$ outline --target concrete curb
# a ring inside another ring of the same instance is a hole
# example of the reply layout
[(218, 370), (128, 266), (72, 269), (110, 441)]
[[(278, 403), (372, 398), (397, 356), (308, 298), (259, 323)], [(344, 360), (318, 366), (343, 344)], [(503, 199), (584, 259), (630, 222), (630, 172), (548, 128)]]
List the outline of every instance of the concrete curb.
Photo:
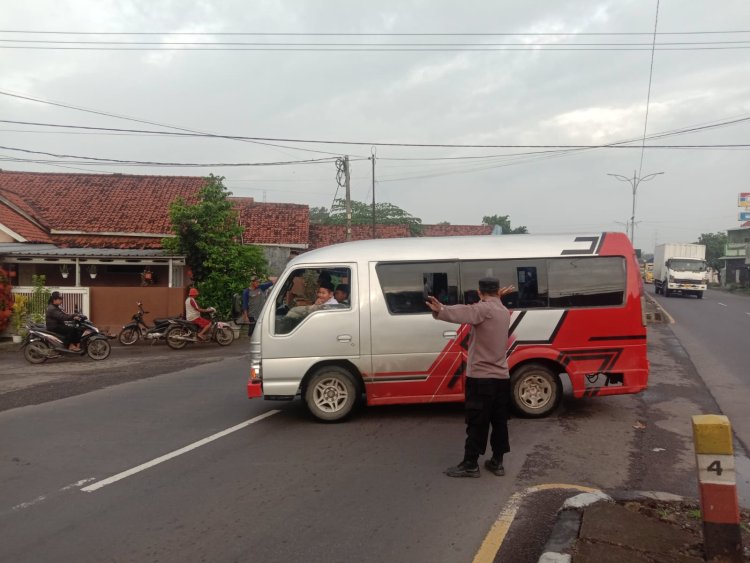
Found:
[(549, 538), (545, 544), (544, 551), (537, 562), (542, 563), (571, 563), (571, 550), (579, 536), (584, 509), (598, 502), (634, 501), (647, 499), (671, 502), (677, 502), (686, 501), (684, 497), (668, 493), (652, 491), (617, 491), (609, 494), (600, 491), (589, 493), (582, 493), (569, 498), (565, 501), (558, 511), (558, 517)]
[(647, 301), (657, 309), (659, 314), (662, 318), (666, 318), (669, 324), (673, 324), (675, 323), (674, 319), (660, 304), (654, 297), (647, 293), (644, 293), (645, 297)]

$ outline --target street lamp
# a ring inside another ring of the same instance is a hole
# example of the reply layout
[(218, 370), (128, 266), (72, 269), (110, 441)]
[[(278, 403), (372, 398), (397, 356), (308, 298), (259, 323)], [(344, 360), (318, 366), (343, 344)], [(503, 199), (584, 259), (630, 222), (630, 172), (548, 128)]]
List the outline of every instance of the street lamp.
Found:
[(664, 174), (664, 172), (653, 173), (638, 179), (635, 170), (632, 178), (617, 174), (608, 173), (607, 175), (611, 176), (618, 180), (626, 182), (630, 184), (632, 188), (632, 212), (630, 220), (631, 234), (630, 236), (632, 245), (635, 245), (634, 237), (635, 221), (635, 209), (637, 188), (641, 182), (648, 181), (659, 175)]

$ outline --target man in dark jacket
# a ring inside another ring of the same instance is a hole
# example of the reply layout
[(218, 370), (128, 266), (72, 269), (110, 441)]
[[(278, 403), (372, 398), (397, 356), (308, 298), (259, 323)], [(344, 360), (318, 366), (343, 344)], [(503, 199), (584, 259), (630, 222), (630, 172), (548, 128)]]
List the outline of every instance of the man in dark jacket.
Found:
[(514, 290), (512, 286), (500, 289), (499, 280), (491, 277), (480, 279), (478, 283), (480, 301), (471, 305), (461, 305), (445, 306), (433, 296), (428, 296), (427, 304), (437, 320), (472, 325), (468, 349), (468, 363), (465, 381), (465, 395), (466, 441), (463, 461), (456, 466), (448, 468), (445, 472), (450, 477), (479, 477), (478, 456), (485, 454), (490, 425), (492, 429), (490, 440), (493, 458), (485, 461), (485, 466), (493, 475), (504, 476), (503, 455), (510, 451), (507, 424), (507, 408), (510, 397), (509, 371), (506, 357), (510, 318), (510, 314), (501, 301), (500, 297)]
[(80, 345), (81, 335), (79, 330), (74, 327), (66, 325), (65, 322), (79, 319), (79, 316), (65, 313), (60, 307), (62, 300), (62, 295), (57, 291), (53, 291), (49, 300), (45, 317), (47, 329), (63, 337), (63, 343), (72, 351), (80, 351)]

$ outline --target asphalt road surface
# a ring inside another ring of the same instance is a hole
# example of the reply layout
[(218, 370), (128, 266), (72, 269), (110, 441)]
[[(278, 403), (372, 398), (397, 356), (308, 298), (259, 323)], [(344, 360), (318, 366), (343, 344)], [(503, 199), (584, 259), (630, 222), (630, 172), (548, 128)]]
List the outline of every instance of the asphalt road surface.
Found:
[[(707, 290), (701, 300), (691, 296), (674, 296), (668, 298), (654, 295), (658, 302), (675, 319), (671, 329), (689, 351), (691, 359), (707, 384), (709, 391), (716, 399), (723, 413), (730, 418), (734, 432), (746, 451), (750, 448), (750, 366), (748, 360), (748, 349), (750, 345), (750, 297), (721, 291)], [(649, 288), (653, 296), (653, 285)]]
[[(449, 479), (441, 470), (460, 461), (464, 431), (461, 405), (431, 405), (365, 408), (344, 424), (319, 424), (310, 419), (299, 401), (279, 403), (245, 399), (247, 360), (239, 343), (229, 348), (225, 358), (209, 347), (166, 357), (171, 367), (162, 366), (158, 350), (115, 351), (111, 374), (103, 365), (60, 363), (42, 376), (55, 379), (39, 384), (56, 386), (55, 396), (40, 400), (29, 387), (30, 404), (0, 411), (0, 562), (93, 561), (408, 561), (471, 562), (512, 494), (534, 485), (579, 484), (603, 489), (656, 490), (697, 496), (689, 416), (719, 410), (669, 325), (650, 327), (649, 346), (652, 369), (650, 389), (641, 395), (565, 401), (555, 415), (542, 420), (510, 420), (512, 450), (502, 479), (483, 471), (481, 479)], [(558, 502), (523, 509), (500, 549), (497, 561), (530, 562), (538, 559)], [(131, 381), (113, 386), (114, 372)], [(20, 404), (25, 390), (10, 392)], [(65, 394), (65, 381), (79, 387)], [(4, 377), (23, 377), (7, 371)]]

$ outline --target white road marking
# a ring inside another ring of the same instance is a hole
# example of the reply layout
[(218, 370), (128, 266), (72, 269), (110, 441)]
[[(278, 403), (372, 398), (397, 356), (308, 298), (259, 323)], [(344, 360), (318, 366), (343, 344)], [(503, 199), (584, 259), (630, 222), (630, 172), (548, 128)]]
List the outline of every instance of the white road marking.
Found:
[(19, 510), (27, 508), (39, 503), (45, 500), (47, 498), (44, 496), (40, 496), (35, 499), (29, 502), (25, 502), (20, 504), (13, 507), (12, 506), (12, 510)]
[(263, 414), (224, 430), (198, 441), (159, 457), (140, 465), (105, 479), (83, 488), (80, 490), (86, 492), (92, 492), (123, 479), (145, 470), (202, 446), (248, 426), (280, 412), (279, 410), (272, 410)]
[[(25, 509), (40, 503), (48, 499), (46, 495), (42, 495), (31, 501), (22, 503), (15, 506), (10, 509), (14, 511)], [(90, 478), (84, 479), (63, 487), (58, 492), (63, 492), (67, 491), (71, 489), (78, 488), (87, 483), (96, 480), (95, 476)]]
[(92, 477), (90, 478), (83, 479), (71, 484), (64, 487), (59, 490), (64, 491), (69, 490), (75, 488), (79, 488), (85, 484), (96, 480), (96, 477)]
[(727, 307), (727, 305), (723, 303), (719, 302), (717, 303), (721, 306)]

